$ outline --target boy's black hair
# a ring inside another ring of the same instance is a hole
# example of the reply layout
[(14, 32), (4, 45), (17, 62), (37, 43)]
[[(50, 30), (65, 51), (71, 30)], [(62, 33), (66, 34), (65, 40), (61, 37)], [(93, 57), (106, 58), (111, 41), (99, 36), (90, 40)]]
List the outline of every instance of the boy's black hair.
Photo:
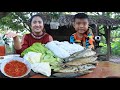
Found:
[(36, 14), (32, 16), (31, 17), (29, 20), (29, 25), (31, 25), (31, 23), (34, 17), (40, 17), (40, 18), (42, 17), (38, 14)]
[(79, 13), (73, 16), (75, 17), (73, 18), (75, 22), (75, 19), (88, 19), (88, 15), (84, 13)]

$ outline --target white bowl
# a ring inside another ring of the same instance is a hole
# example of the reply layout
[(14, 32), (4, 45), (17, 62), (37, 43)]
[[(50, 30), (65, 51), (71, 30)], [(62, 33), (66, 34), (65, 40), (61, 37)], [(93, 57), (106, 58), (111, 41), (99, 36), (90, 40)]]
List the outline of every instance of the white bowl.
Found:
[[(10, 54), (12, 55), (0, 56), (0, 63), (2, 63), (5, 59), (13, 57), (20, 57), (20, 55), (18, 54)], [(2, 58), (3, 58), (3, 59), (2, 60)]]
[(20, 55), (18, 54), (11, 54), (9, 55), (4, 56), (6, 57), (20, 57)]
[[(2, 63), (1, 64), (0, 69), (3, 74), (8, 77), (13, 78), (21, 78), (29, 74), (31, 70), (31, 64), (26, 60), (20, 57), (12, 57), (4, 59)], [(5, 65), (11, 61), (13, 61), (14, 60), (19, 61), (23, 63), (27, 66), (28, 70), (27, 71), (24, 75), (16, 77), (13, 77), (6, 74), (4, 70)]]

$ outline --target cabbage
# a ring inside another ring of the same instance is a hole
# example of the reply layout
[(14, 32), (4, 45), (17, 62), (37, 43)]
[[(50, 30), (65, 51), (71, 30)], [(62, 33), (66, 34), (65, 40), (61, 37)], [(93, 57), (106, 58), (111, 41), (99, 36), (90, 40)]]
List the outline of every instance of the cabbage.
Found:
[(42, 54), (42, 53), (31, 52), (27, 52), (29, 53), (25, 54), (23, 58), (27, 60), (32, 64), (36, 63), (40, 63), (41, 61), (40, 62)]
[(31, 65), (33, 71), (37, 73), (40, 73), (49, 77), (50, 75), (51, 77), (51, 68), (48, 62), (42, 62), (40, 63), (36, 63)]
[[(21, 54), (21, 56), (23, 56), (24, 57), (26, 54), (30, 52), (36, 52), (36, 53), (41, 53), (42, 55), (40, 57), (36, 57), (39, 58), (40, 62), (49, 62), (50, 66), (51, 66), (51, 69), (55, 70), (60, 68), (60, 65), (62, 61), (63, 60), (54, 55), (54, 53), (44, 46), (44, 44), (41, 44), (41, 43), (34, 43), (33, 45), (24, 50)], [(35, 60), (35, 58), (31, 58)], [(34, 63), (33, 61), (31, 61), (32, 62)], [(39, 61), (37, 61), (38, 63)], [(30, 59), (29, 60), (30, 61)], [(38, 59), (37, 60), (38, 60)]]

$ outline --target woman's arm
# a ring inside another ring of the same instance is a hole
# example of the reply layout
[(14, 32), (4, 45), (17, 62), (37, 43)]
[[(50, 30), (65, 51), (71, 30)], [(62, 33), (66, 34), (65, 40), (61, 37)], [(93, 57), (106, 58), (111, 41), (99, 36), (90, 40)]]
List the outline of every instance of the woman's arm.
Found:
[(21, 54), (21, 52), (25, 50), (27, 47), (28, 49), (28, 39), (25, 34), (22, 38), (22, 41), (20, 41), (18, 35), (16, 33), (10, 32), (6, 34), (6, 37), (9, 38), (13, 38), (14, 43), (14, 47), (17, 54)]
[(20, 50), (22, 48), (21, 43), (18, 36), (17, 36), (13, 38), (14, 42), (14, 47), (16, 50)]
[(50, 34), (49, 37), (49, 41), (53, 41), (53, 38)]
[(16, 53), (19, 54), (21, 54), (27, 47), (28, 49), (28, 39), (27, 35), (24, 35), (22, 38), (22, 40), (20, 44), (21, 44), (21, 49), (16, 49)]

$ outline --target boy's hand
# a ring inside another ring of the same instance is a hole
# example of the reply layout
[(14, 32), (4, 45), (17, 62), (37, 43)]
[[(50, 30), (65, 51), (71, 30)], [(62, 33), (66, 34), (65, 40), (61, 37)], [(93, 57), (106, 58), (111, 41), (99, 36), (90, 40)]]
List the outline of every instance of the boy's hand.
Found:
[(94, 49), (94, 45), (89, 45), (91, 46), (87, 46), (89, 47), (87, 48)]

